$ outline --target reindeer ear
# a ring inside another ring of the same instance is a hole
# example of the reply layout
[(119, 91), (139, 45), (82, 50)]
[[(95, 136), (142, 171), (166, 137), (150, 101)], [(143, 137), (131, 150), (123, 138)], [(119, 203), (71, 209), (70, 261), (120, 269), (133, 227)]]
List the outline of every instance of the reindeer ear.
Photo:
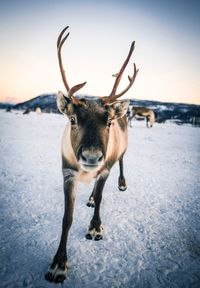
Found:
[(57, 105), (58, 109), (60, 112), (69, 116), (73, 113), (73, 109), (74, 109), (73, 103), (72, 103), (70, 98), (66, 96), (64, 96), (64, 94), (60, 91), (59, 90), (57, 97)]
[(125, 115), (126, 115), (127, 110), (129, 106), (129, 100), (123, 100), (119, 101), (116, 101), (110, 104), (108, 104), (105, 106), (109, 114), (110, 119), (115, 119), (123, 117)]

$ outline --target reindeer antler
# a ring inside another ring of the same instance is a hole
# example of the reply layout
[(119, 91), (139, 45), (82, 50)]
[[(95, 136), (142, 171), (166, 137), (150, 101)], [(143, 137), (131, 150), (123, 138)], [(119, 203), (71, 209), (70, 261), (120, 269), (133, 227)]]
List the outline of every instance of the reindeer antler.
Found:
[[(120, 93), (116, 94), (117, 89), (121, 79), (124, 71), (130, 59), (133, 52), (135, 46), (135, 42), (132, 42), (128, 55), (119, 72), (113, 75), (116, 79), (114, 83), (113, 88), (109, 96), (103, 97), (102, 100), (106, 103), (111, 103), (124, 94), (128, 91), (133, 84), (138, 73), (139, 69), (136, 69), (136, 66), (134, 62), (134, 70), (133, 75), (132, 77), (128, 76), (129, 83), (127, 87)], [(59, 64), (60, 69), (63, 82), (66, 88), (69, 97), (75, 105), (79, 105), (79, 101), (73, 94), (83, 87), (86, 83), (86, 82), (76, 85), (70, 88), (67, 81), (65, 71), (62, 62), (61, 49), (64, 43), (68, 37), (69, 36), (69, 32), (63, 37), (64, 34), (69, 27), (70, 26), (66, 26), (61, 32), (58, 37), (57, 42), (57, 49)]]
[(70, 88), (67, 81), (65, 71), (63, 67), (62, 61), (61, 50), (62, 47), (64, 43), (68, 37), (69, 35), (69, 31), (67, 34), (63, 39), (64, 32), (70, 27), (68, 26), (64, 28), (59, 35), (57, 41), (57, 49), (59, 64), (60, 69), (63, 82), (68, 93), (69, 98), (70, 98), (75, 105), (76, 105), (80, 102), (79, 101), (73, 94), (80, 89), (86, 84), (86, 82), (76, 85)]
[(129, 83), (128, 85), (121, 93), (117, 94), (116, 93), (118, 86), (122, 77), (124, 71), (130, 59), (134, 49), (135, 45), (135, 41), (133, 42), (132, 42), (128, 55), (119, 72), (111, 76), (117, 77), (116, 78), (113, 88), (109, 96), (105, 97), (103, 97), (103, 101), (106, 103), (110, 103), (114, 101), (115, 100), (120, 97), (128, 91), (133, 84), (138, 73), (139, 69), (136, 69), (136, 66), (134, 62), (134, 70), (133, 75), (132, 77), (128, 76)]

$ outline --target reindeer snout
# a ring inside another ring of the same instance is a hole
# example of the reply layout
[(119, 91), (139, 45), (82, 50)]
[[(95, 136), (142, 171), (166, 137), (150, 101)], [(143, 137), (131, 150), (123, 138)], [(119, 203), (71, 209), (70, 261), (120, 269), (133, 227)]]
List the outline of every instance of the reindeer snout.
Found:
[(82, 151), (80, 157), (82, 161), (89, 165), (98, 165), (103, 159), (103, 154), (101, 150), (97, 149), (96, 149), (92, 147), (93, 148), (82, 148)]
[(104, 158), (103, 153), (100, 149), (94, 148), (95, 147), (85, 148), (83, 147), (80, 152), (80, 155), (79, 162), (83, 168), (87, 168), (89, 167), (91, 169), (95, 168), (100, 165), (101, 165)]

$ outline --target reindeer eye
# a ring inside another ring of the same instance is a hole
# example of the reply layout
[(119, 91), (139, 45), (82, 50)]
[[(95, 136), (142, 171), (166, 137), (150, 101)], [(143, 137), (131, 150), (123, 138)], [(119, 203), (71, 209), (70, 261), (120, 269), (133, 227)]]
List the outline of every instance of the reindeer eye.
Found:
[(111, 120), (108, 120), (107, 125), (109, 128), (111, 125)]
[(71, 121), (71, 125), (75, 125), (76, 123), (76, 118), (73, 116), (71, 116), (70, 121)]

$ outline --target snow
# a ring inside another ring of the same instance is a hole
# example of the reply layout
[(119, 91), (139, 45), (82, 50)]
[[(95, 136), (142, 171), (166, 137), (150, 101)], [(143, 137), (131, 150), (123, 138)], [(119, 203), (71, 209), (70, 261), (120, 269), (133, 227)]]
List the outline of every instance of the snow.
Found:
[(8, 113), (0, 111), (0, 149), (1, 153), (0, 170), (0, 287), (4, 288), (33, 287), (43, 288), (48, 287), (114, 287), (135, 287), (139, 288), (152, 287), (199, 287), (200, 283), (200, 203), (199, 199), (200, 185), (200, 148), (200, 129), (189, 126), (177, 126), (173, 124), (157, 124), (151, 129), (146, 129), (144, 121), (133, 121), (133, 128), (129, 128), (129, 147), (125, 157), (125, 174), (128, 186), (127, 192), (120, 192), (117, 188), (117, 183), (119, 172), (117, 163), (113, 168), (105, 186), (101, 208), (101, 215), (105, 230), (105, 235), (102, 241), (91, 241), (84, 238), (94, 209), (85, 206), (92, 189), (92, 185), (86, 186), (80, 183), (77, 188), (76, 204), (73, 224), (70, 233), (68, 244), (68, 252), (69, 268), (67, 278), (63, 284), (51, 284), (44, 279), (44, 274), (56, 251), (60, 237), (63, 212), (63, 198), (60, 147), (60, 143), (66, 119), (60, 115), (51, 114), (39, 115), (35, 113), (24, 115), (18, 112)]

